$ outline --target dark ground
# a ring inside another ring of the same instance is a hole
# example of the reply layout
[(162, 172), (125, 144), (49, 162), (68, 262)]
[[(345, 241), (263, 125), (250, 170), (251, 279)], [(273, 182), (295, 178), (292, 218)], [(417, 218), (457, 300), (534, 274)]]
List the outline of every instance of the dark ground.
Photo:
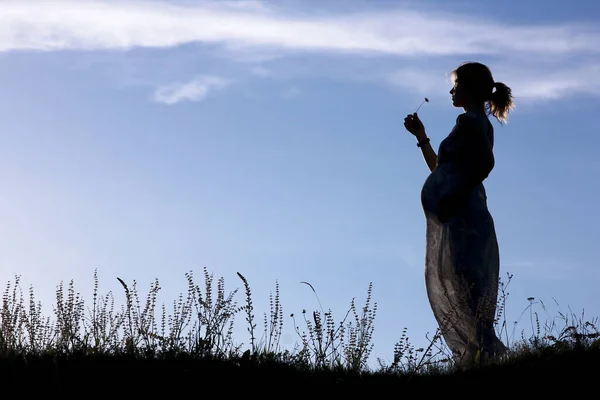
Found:
[(397, 386), (415, 385), (441, 387), (451, 384), (528, 386), (537, 385), (548, 387), (555, 383), (561, 387), (588, 386), (600, 379), (600, 351), (587, 350), (579, 352), (573, 351), (560, 354), (531, 356), (509, 364), (450, 374), (402, 376), (377, 373), (359, 375), (341, 371), (326, 371), (314, 372), (272, 362), (256, 365), (248, 360), (242, 361), (193, 360), (185, 357), (159, 360), (146, 360), (123, 356), (108, 356), (30, 357), (26, 360), (22, 357), (6, 357), (0, 359), (0, 382), (5, 387), (18, 387), (34, 389), (43, 388), (47, 394), (55, 390), (73, 390), (86, 397), (97, 391), (113, 390), (117, 393), (123, 390), (149, 388), (154, 391), (178, 391), (185, 387), (209, 389), (216, 388), (234, 390), (244, 388), (248, 391), (267, 392), (275, 386), (287, 388), (293, 394), (307, 385), (320, 384), (332, 384), (338, 386), (357, 385)]

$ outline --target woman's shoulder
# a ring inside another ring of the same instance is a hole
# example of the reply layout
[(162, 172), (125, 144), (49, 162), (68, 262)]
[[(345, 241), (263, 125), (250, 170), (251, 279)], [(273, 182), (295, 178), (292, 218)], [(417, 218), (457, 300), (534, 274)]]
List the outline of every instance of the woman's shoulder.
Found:
[(481, 135), (487, 138), (493, 144), (493, 127), (490, 122), (488, 117), (484, 114), (472, 112), (466, 112), (459, 115), (456, 120), (455, 130), (472, 137), (472, 135)]
[(476, 130), (480, 131), (487, 132), (491, 126), (490, 122), (487, 115), (479, 113), (473, 112), (466, 112), (459, 115), (456, 119), (456, 127), (462, 130)]
[(456, 124), (460, 123), (469, 124), (477, 123), (488, 120), (487, 116), (474, 112), (465, 112), (461, 114), (456, 118)]
[(472, 130), (476, 128), (478, 124), (477, 121), (477, 115), (472, 112), (466, 112), (457, 116), (455, 123), (455, 125), (452, 130), (449, 136), (451, 137), (460, 136), (463, 132)]

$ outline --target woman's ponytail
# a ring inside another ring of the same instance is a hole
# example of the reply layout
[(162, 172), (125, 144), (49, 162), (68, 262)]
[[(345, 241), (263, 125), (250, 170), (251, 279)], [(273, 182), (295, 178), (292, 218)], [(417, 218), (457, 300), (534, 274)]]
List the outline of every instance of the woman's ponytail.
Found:
[(514, 108), (512, 93), (510, 88), (501, 82), (494, 82), (494, 90), (489, 101), (490, 112), (498, 121), (502, 122), (506, 122), (508, 118), (509, 111)]

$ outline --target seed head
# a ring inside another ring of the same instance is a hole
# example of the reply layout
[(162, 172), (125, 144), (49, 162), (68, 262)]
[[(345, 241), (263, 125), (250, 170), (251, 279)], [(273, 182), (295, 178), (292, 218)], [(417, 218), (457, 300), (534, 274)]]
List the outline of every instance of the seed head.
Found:
[(420, 108), (426, 101), (428, 104), (429, 100), (426, 96), (424, 99), (424, 100), (419, 106), (415, 112), (415, 115), (419, 110)]

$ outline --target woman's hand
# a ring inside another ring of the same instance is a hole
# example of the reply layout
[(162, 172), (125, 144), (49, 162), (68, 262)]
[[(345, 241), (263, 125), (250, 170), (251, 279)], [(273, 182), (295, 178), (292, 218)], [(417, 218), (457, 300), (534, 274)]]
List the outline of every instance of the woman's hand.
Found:
[(404, 119), (404, 124), (405, 128), (419, 140), (426, 138), (425, 128), (423, 124), (416, 113), (410, 114)]

